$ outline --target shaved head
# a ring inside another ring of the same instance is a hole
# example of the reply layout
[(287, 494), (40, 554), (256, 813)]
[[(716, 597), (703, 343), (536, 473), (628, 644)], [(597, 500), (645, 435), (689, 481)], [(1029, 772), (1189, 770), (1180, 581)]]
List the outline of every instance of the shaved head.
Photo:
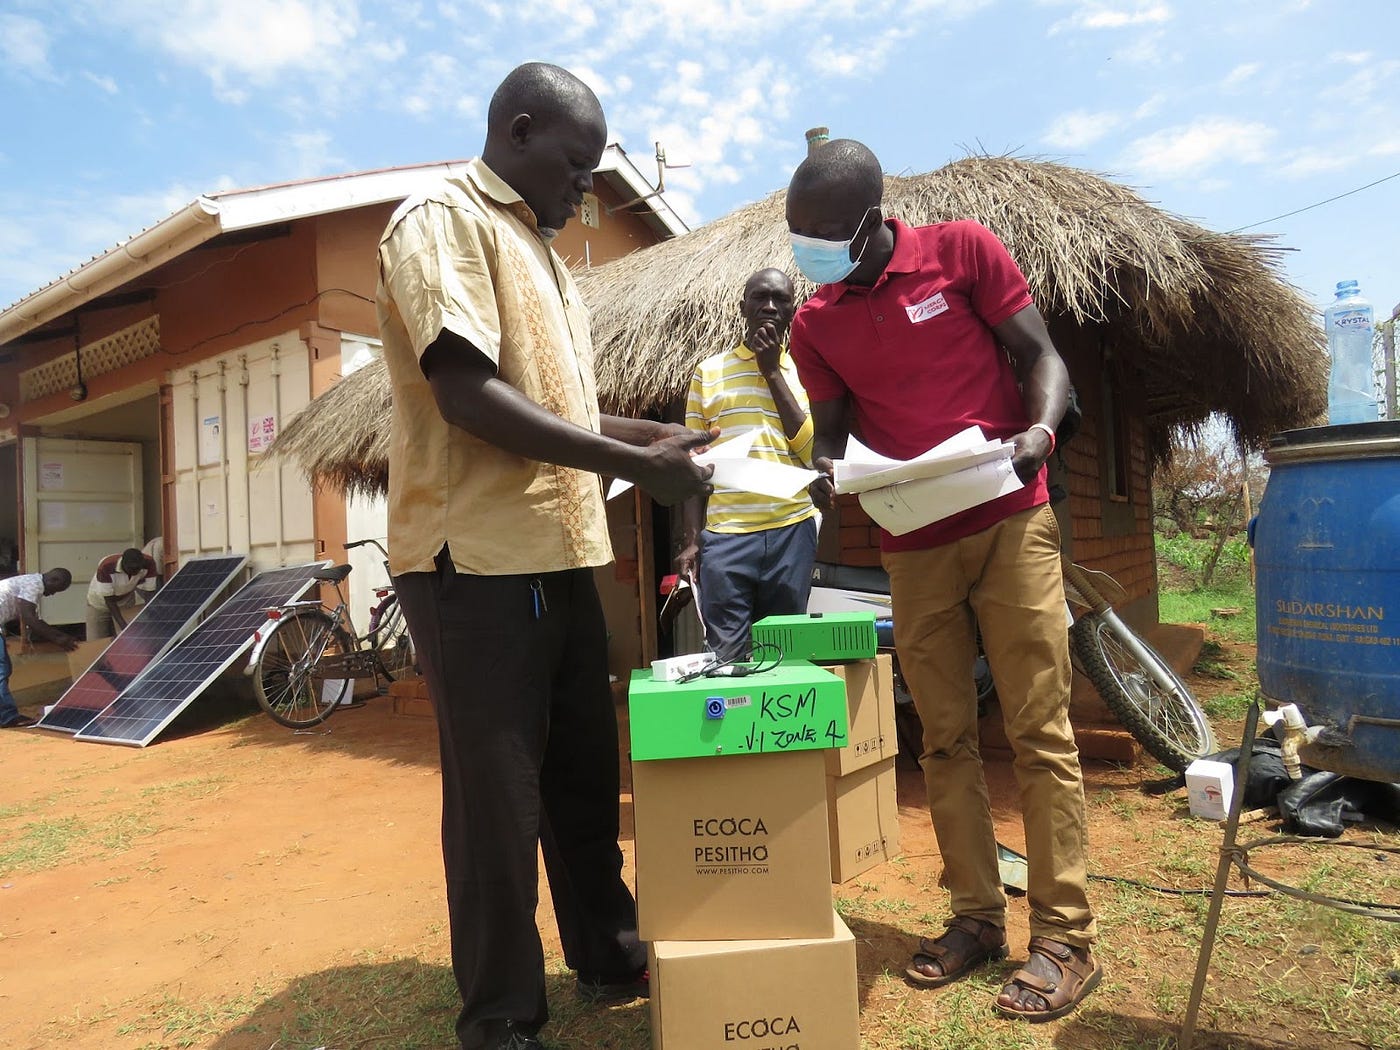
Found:
[(814, 192), (825, 194), (835, 191), (856, 207), (867, 208), (880, 204), (883, 192), (883, 174), (879, 161), (870, 149), (858, 141), (847, 139), (837, 139), (816, 147), (795, 171), (789, 186), (789, 194), (808, 195)]
[(540, 62), (531, 62), (519, 66), (506, 76), (493, 94), (488, 111), (488, 136), (507, 133), (511, 123), (519, 114), (528, 114), (541, 130), (561, 119), (586, 120), (596, 117), (601, 122), (603, 118), (602, 107), (594, 92), (576, 76), (559, 66)]
[(744, 287), (744, 294), (748, 295), (755, 287), (775, 283), (779, 287), (786, 288), (790, 294), (793, 288), (791, 279), (787, 273), (781, 269), (774, 267), (759, 270), (752, 274), (747, 280)]
[(530, 206), (542, 236), (551, 237), (579, 212), (584, 195), (592, 192), (592, 174), (606, 148), (607, 126), (601, 106), (594, 92), (567, 70), (545, 63), (528, 63), (513, 70), (498, 87), (489, 106), (486, 140), (481, 159)]

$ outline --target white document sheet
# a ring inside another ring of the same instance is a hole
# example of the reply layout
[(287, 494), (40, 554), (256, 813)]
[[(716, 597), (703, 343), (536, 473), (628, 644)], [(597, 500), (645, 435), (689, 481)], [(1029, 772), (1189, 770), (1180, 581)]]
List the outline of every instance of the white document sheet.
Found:
[(1009, 450), (1004, 457), (986, 461), (950, 474), (934, 477), (925, 477), (864, 491), (858, 496), (861, 505), (874, 521), (893, 535), (902, 535), (1022, 488), (1022, 483), (1012, 468)]
[[(711, 480), (713, 485), (753, 493), (775, 499), (792, 498), (812, 483), (818, 476), (817, 472), (766, 460), (750, 458), (750, 451), (759, 431), (751, 429), (719, 442), (693, 458), (701, 465), (713, 465), (715, 469)], [(632, 487), (630, 482), (615, 478), (606, 496), (611, 499)]]
[(913, 459), (905, 461), (888, 458), (872, 451), (853, 438), (849, 440), (845, 457), (833, 463), (833, 482), (838, 493), (858, 493), (904, 481), (942, 476), (972, 467), (984, 462), (1010, 457), (1014, 448), (1010, 443), (986, 439), (980, 427), (973, 425)]

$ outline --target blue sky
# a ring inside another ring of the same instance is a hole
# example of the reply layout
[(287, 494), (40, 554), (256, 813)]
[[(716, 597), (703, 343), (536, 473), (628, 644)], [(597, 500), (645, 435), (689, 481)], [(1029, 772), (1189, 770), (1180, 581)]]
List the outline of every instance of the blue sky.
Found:
[[(975, 150), (1052, 158), (1113, 176), (1162, 206), (1220, 231), (1249, 226), (1400, 172), (1400, 3), (1385, 0), (866, 0), (504, 0), (472, 3), (461, 0), (0, 0), (0, 305), (12, 302), (205, 192), (360, 169), (472, 156), (480, 147), (486, 101), (504, 71), (529, 58), (559, 62), (588, 79), (604, 102), (612, 136), (653, 179), (653, 142), (660, 139), (671, 162), (691, 165), (667, 174), (668, 199), (694, 225), (783, 187), (804, 151), (803, 131), (816, 123), (869, 144), (891, 173), (922, 172)], [(1340, 278), (1356, 278), (1383, 317), (1400, 297), (1400, 177), (1341, 200), (1257, 227), (1287, 246), (1286, 277), (1320, 305)]]

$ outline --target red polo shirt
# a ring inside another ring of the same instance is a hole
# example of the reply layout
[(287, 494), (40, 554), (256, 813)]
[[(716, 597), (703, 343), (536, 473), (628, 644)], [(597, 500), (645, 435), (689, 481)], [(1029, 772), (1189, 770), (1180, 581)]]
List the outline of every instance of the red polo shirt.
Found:
[[(822, 286), (798, 311), (791, 328), (790, 349), (812, 403), (850, 396), (853, 432), (872, 450), (900, 460), (912, 459), (969, 426), (980, 425), (988, 438), (1009, 438), (1030, 426), (1014, 369), (991, 329), (1032, 303), (1026, 280), (998, 237), (974, 221), (959, 221), (914, 228), (891, 218), (895, 241), (892, 259), (874, 285), (868, 288), (843, 282)], [(1034, 482), (1015, 492), (899, 537), (881, 531), (883, 551), (927, 549), (976, 533), (1017, 512), (1048, 502), (1044, 468)]]

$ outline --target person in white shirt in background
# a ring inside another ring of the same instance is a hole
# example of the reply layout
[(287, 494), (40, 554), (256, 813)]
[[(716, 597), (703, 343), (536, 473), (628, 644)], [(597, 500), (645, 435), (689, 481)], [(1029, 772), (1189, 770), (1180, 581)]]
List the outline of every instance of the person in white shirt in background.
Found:
[(114, 637), (116, 633), (126, 627), (127, 617), (137, 605), (138, 589), (146, 601), (160, 586), (160, 569), (157, 562), (137, 548), (129, 548), (120, 553), (106, 556), (99, 564), (89, 584), (86, 613), (87, 640)]
[[(71, 585), (71, 573), (66, 568), (54, 568), (42, 574), (35, 573), (16, 576), (0, 581), (0, 625), (19, 619), (28, 628), (32, 639), (47, 639), (69, 652), (77, 647), (78, 641), (70, 635), (44, 622), (37, 614), (37, 604), (42, 596), (60, 593)], [(0, 637), (0, 728), (20, 728), (32, 726), (35, 720), (21, 714), (9, 688), (12, 666), (7, 648)]]

